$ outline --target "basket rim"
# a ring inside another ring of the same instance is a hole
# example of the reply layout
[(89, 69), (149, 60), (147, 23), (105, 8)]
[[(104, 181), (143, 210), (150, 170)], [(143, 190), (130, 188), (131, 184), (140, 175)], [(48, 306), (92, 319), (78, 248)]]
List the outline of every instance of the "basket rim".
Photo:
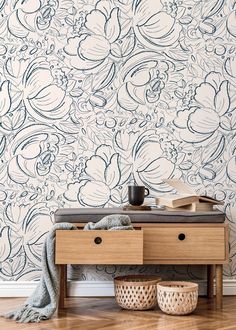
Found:
[(144, 275), (128, 275), (124, 276), (118, 276), (114, 278), (114, 281), (116, 285), (127, 285), (138, 286), (151, 285), (155, 285), (162, 280), (161, 277)]
[[(190, 292), (194, 290), (198, 290), (198, 284), (193, 282), (183, 281), (162, 281), (158, 283), (157, 284), (157, 289), (162, 291), (175, 292)], [(174, 285), (180, 285), (183, 287), (174, 287)]]

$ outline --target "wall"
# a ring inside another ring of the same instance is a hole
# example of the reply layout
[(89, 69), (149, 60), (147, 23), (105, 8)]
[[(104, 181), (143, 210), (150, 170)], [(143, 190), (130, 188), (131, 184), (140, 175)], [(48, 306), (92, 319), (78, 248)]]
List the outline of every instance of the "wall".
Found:
[[(224, 272), (227, 277), (236, 277), (236, 207), (235, 202), (236, 164), (236, 63), (235, 52), (236, 30), (236, 10), (234, 1), (215, 0), (195, 1), (125, 0), (98, 1), (46, 0), (10, 1), (0, 0), (0, 111), (1, 115), (0, 136), (0, 199), (1, 203), (0, 224), (0, 280), (34, 280), (40, 277), (40, 259), (42, 243), (53, 222), (53, 212), (59, 207), (92, 207), (119, 206), (127, 202), (126, 185), (134, 182), (147, 186), (151, 191), (152, 195), (169, 191), (169, 187), (162, 183), (161, 178), (179, 178), (190, 184), (196, 190), (225, 201), (224, 209), (231, 227), (231, 262)], [(160, 272), (160, 267), (101, 267), (82, 268), (73, 273), (83, 279), (106, 278), (122, 272)], [(198, 268), (178, 268), (166, 266), (161, 270), (176, 277), (189, 275), (193, 279), (201, 275)]]

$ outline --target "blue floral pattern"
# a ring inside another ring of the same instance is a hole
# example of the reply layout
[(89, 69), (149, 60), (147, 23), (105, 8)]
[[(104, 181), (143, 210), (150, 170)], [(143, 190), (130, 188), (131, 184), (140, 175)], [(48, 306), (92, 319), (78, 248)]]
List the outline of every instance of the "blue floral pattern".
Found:
[[(170, 187), (163, 183), (162, 178), (177, 178), (185, 181), (200, 193), (205, 193), (225, 202), (223, 209), (231, 226), (230, 248), (231, 264), (225, 267), (225, 276), (236, 277), (236, 189), (236, 49), (236, 6), (234, 1), (228, 0), (169, 0), (165, 1), (159, 0), (46, 0), (8, 1), (0, 1), (0, 207), (0, 280), (35, 280), (40, 276), (40, 259), (42, 243), (53, 222), (53, 213), (59, 207), (99, 207), (120, 206), (127, 203), (127, 185), (134, 182), (148, 187), (152, 195), (169, 192)], [(149, 272), (151, 267), (98, 266), (74, 268), (74, 273), (84, 280), (126, 272)], [(172, 271), (173, 277), (188, 275), (191, 279), (200, 276), (197, 267), (161, 267), (166, 274)], [(151, 271), (158, 274), (161, 268), (155, 267)]]

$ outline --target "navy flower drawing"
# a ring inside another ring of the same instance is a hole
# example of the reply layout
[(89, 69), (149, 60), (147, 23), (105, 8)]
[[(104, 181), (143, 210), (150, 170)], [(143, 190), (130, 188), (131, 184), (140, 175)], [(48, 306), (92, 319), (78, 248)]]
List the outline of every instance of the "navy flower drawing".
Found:
[(108, 13), (101, 8), (101, 10), (99, 9), (92, 10), (86, 17), (84, 25), (86, 29), (80, 36), (71, 38), (68, 40), (68, 44), (65, 48), (65, 50), (69, 55), (76, 56), (72, 62), (76, 68), (83, 70), (90, 70), (96, 68), (98, 70), (100, 65), (104, 63), (104, 61), (109, 61), (109, 56), (112, 52), (112, 47), (119, 37), (120, 36), (121, 28), (119, 20), (119, 8), (114, 8)]
[[(175, 120), (176, 125), (184, 129), (184, 131), (181, 135), (184, 140), (195, 142), (207, 142), (214, 140), (216, 134), (222, 136), (229, 131), (236, 129), (234, 120), (232, 116), (232, 110), (229, 92), (230, 84), (228, 80), (222, 80), (220, 73), (212, 72), (205, 77), (205, 81), (198, 86), (195, 91), (194, 102), (196, 105), (188, 109), (179, 112), (176, 121)], [(181, 116), (187, 116), (186, 127), (182, 127), (181, 120)]]

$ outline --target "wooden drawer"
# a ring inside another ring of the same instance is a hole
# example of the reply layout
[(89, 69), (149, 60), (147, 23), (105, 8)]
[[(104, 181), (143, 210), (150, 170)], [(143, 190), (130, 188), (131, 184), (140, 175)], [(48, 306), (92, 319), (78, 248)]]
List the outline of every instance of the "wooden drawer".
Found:
[(207, 225), (204, 226), (200, 225), (163, 225), (158, 228), (144, 228), (144, 264), (150, 264), (154, 263), (159, 264), (174, 264), (214, 264), (227, 262), (228, 257), (227, 236), (227, 227), (224, 225), (215, 226)]
[(143, 230), (125, 231), (113, 231), (99, 230), (90, 231), (74, 230), (72, 231), (56, 230), (56, 264), (143, 264)]

